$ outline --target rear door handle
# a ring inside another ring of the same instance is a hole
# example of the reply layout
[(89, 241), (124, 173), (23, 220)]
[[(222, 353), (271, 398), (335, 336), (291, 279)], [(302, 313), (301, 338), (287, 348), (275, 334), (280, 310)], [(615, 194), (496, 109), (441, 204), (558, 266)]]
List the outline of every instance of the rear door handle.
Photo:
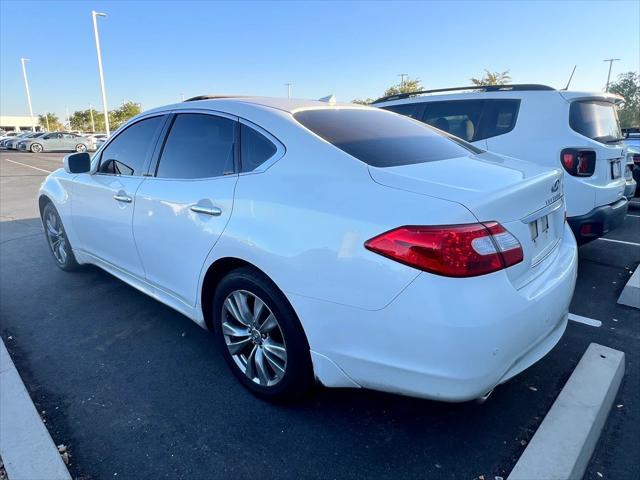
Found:
[(116, 200), (116, 201), (126, 203), (130, 203), (132, 202), (132, 198), (126, 195), (117, 194), (112, 197)]
[(190, 207), (191, 211), (212, 216), (219, 216), (222, 214), (222, 210), (220, 208), (216, 207), (206, 207), (199, 205), (194, 205)]

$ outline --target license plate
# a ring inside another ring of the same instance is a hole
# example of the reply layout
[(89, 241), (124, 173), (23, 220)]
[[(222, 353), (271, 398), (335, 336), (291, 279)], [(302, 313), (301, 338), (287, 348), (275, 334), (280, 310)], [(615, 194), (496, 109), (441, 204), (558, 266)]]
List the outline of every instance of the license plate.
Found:
[(611, 171), (612, 179), (616, 179), (621, 177), (622, 173), (621, 168), (621, 163), (620, 161), (616, 161), (611, 163)]
[(534, 242), (538, 240), (542, 236), (546, 237), (549, 232), (549, 221), (548, 214), (538, 219), (529, 223), (530, 233), (531, 231), (531, 237)]

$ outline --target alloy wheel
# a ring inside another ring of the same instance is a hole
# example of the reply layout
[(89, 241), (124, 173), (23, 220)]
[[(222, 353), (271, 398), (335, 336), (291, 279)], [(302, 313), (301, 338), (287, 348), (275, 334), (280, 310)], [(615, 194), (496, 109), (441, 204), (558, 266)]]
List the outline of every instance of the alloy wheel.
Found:
[(76, 147), (76, 152), (85, 152), (87, 149), (87, 147), (83, 144), (78, 144)]
[(238, 368), (253, 382), (262, 386), (272, 386), (278, 383), (283, 377), (286, 371), (287, 359), (286, 346), (280, 324), (271, 310), (257, 295), (245, 290), (235, 290), (228, 295), (223, 303), (222, 314), (222, 331), (227, 348)]
[(48, 242), (55, 258), (61, 265), (65, 265), (68, 256), (67, 251), (67, 243), (65, 234), (61, 224), (60, 220), (53, 210), (49, 210), (46, 215), (45, 222), (45, 226)]
[(33, 144), (31, 147), (31, 151), (34, 153), (40, 153), (42, 150), (42, 146), (39, 144)]

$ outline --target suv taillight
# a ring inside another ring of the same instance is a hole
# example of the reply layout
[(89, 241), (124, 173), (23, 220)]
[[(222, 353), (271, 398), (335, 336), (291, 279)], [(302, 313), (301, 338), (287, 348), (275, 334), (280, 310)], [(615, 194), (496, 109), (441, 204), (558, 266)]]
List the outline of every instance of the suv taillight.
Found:
[(592, 176), (595, 170), (596, 160), (596, 152), (589, 150), (583, 150), (568, 148), (561, 151), (561, 162), (565, 170), (572, 176)]
[(497, 222), (484, 222), (486, 223), (437, 226), (403, 226), (379, 235), (365, 242), (365, 247), (374, 252), (404, 264), (435, 274), (451, 277), (473, 277), (497, 271), (515, 265), (523, 260), (523, 250), (517, 239)]

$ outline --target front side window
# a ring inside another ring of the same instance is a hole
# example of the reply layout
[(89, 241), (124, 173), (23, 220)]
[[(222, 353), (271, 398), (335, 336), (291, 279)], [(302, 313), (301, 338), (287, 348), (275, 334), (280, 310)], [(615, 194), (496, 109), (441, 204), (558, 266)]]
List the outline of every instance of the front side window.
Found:
[(480, 121), (482, 117), (485, 101), (481, 100), (473, 100), (469, 101), (460, 101), (430, 102), (426, 104), (425, 111), (423, 115), (423, 121), (428, 124), (462, 139), (468, 142), (472, 142), (480, 139)]
[(254, 129), (243, 124), (241, 126), (241, 172), (249, 172), (254, 170), (274, 155), (278, 148), (266, 137)]
[(453, 141), (423, 124), (400, 115), (394, 115), (381, 109), (324, 108), (322, 109), (301, 111), (294, 114), (294, 118), (305, 127), (336, 147), (367, 164), (376, 167), (391, 167), (435, 161), (477, 153)]
[(594, 140), (601, 142), (617, 141), (622, 138), (622, 134), (615, 105), (609, 102), (595, 101), (576, 101), (571, 104), (569, 119), (570, 127), (576, 132)]
[(163, 148), (157, 169), (156, 176), (162, 178), (191, 179), (216, 177), (228, 174), (234, 173), (234, 150), (236, 121), (226, 118), (212, 115), (187, 113), (176, 116)]
[(145, 163), (153, 148), (156, 136), (164, 121), (164, 116), (157, 116), (142, 120), (128, 127), (110, 142), (102, 152), (98, 173), (122, 175), (142, 175)]

